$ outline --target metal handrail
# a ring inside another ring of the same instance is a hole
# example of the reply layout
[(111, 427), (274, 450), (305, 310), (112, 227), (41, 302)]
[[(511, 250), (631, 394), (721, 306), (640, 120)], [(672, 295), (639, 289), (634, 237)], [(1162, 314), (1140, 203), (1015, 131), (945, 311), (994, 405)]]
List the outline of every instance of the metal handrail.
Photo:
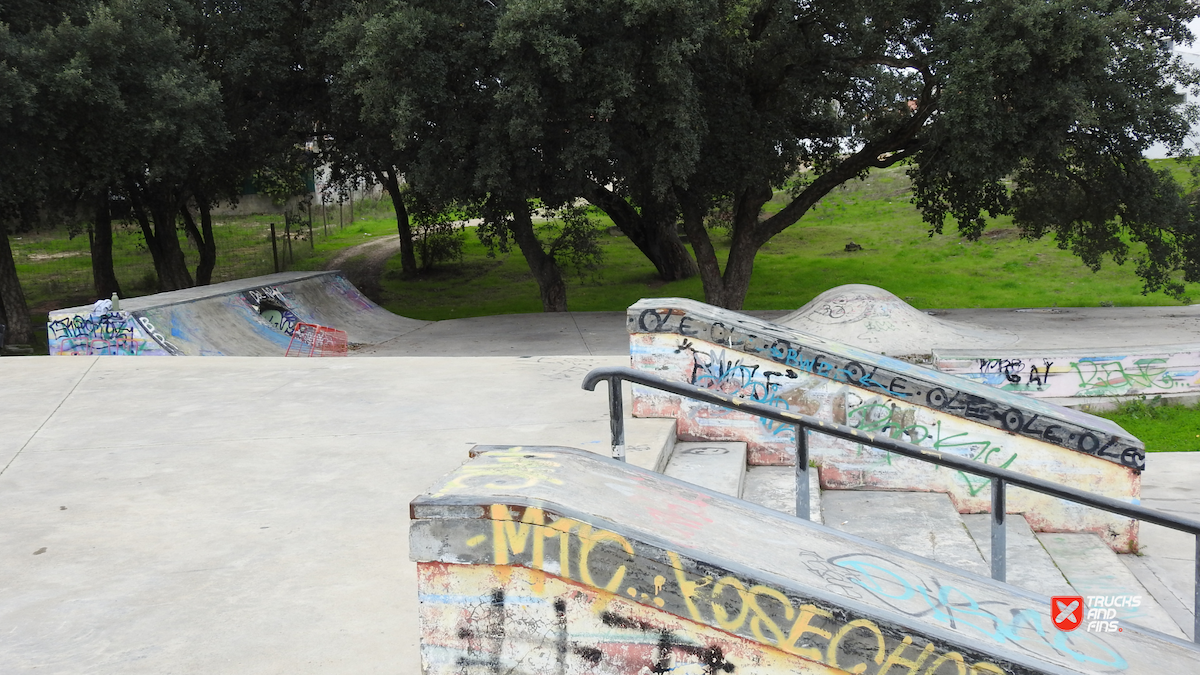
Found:
[(722, 394), (681, 382), (673, 382), (629, 367), (604, 367), (593, 369), (584, 378), (582, 388), (592, 392), (600, 381), (609, 382), (609, 408), (613, 458), (625, 461), (625, 442), (621, 382), (625, 381), (794, 426), (796, 431), (796, 516), (809, 520), (808, 432), (812, 431), (885, 450), (904, 456), (988, 478), (992, 484), (991, 553), (991, 574), (993, 579), (1004, 582), (1006, 578), (1006, 530), (1005, 526), (1006, 486), (1010, 484), (1054, 497), (1192, 534), (1196, 539), (1193, 641), (1200, 645), (1200, 585), (1200, 521), (1184, 518), (1043, 480), (974, 460), (930, 450), (921, 446), (798, 413), (781, 410), (755, 401)]

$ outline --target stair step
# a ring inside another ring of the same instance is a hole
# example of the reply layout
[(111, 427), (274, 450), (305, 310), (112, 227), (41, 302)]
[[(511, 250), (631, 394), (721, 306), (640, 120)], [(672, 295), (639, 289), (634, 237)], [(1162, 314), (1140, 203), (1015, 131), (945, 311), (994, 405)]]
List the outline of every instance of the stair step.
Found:
[[(795, 516), (795, 468), (791, 466), (749, 466), (746, 471), (745, 483), (743, 489), (743, 499), (762, 506)], [(822, 523), (820, 488), (818, 469), (810, 467), (808, 471), (810, 502), (810, 518), (812, 522)]]
[(1085, 597), (1095, 595), (1132, 595), (1142, 597), (1138, 608), (1117, 608), (1117, 620), (1126, 620), (1141, 627), (1186, 639), (1183, 632), (1167, 612), (1141, 584), (1119, 557), (1096, 535), (1088, 533), (1037, 533), (1038, 538), (1078, 595)]
[[(1149, 593), (1172, 618), (1189, 639), (1193, 638), (1194, 615), (1192, 611), (1193, 597), (1190, 589), (1186, 591), (1180, 591), (1181, 581), (1180, 575), (1174, 575), (1160, 563), (1159, 559), (1149, 555), (1120, 555), (1120, 559)], [(1143, 522), (1141, 535), (1144, 535), (1147, 525)]]
[(672, 418), (625, 418), (626, 461), (635, 466), (659, 473), (663, 472), (676, 442), (676, 420)]
[(710, 489), (740, 499), (745, 474), (746, 460), (746, 444), (741, 442), (685, 442), (676, 444), (664, 472), (668, 476)]
[[(1006, 582), (1045, 596), (1059, 596), (1076, 594), (1051, 557), (1042, 545), (1024, 517), (1019, 514), (1009, 514), (1006, 519)], [(962, 519), (989, 568), (991, 560), (990, 540), (991, 534), (991, 514), (962, 514)]]
[(823, 521), (830, 527), (915, 554), (969, 572), (989, 576), (990, 570), (948, 496), (942, 493), (827, 490), (822, 493)]

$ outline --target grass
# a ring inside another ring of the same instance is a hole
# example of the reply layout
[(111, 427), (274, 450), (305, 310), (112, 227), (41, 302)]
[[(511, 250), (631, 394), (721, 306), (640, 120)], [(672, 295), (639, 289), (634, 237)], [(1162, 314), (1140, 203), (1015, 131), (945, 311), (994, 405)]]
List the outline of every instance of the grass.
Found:
[(1159, 397), (1148, 399), (1143, 397), (1123, 402), (1115, 410), (1092, 413), (1111, 420), (1122, 426), (1127, 431), (1144, 442), (1148, 452), (1176, 452), (1200, 450), (1200, 406), (1171, 405)]
[[(762, 247), (756, 259), (753, 279), (744, 305), (746, 309), (796, 309), (833, 285), (863, 283), (884, 287), (918, 308), (1181, 305), (1163, 292), (1145, 295), (1131, 264), (1119, 266), (1108, 260), (1095, 274), (1070, 253), (1057, 248), (1052, 240), (1023, 241), (1009, 219), (996, 219), (978, 242), (966, 241), (948, 226), (946, 234), (932, 236), (909, 200), (911, 187), (902, 168), (874, 172), (867, 180), (843, 185), (821, 202), (809, 215)], [(542, 310), (536, 285), (519, 253), (499, 254), (493, 259), (473, 236), (468, 236), (463, 261), (414, 279), (402, 279), (398, 260), (392, 260), (384, 277), (381, 304), (397, 314), (428, 320)], [(704, 299), (699, 277), (667, 284), (657, 278), (653, 267), (625, 237), (605, 234), (602, 243), (606, 261), (598, 279), (569, 279), (568, 304), (573, 311), (619, 311), (641, 298), (674, 296)], [(722, 265), (728, 252), (728, 233), (713, 231)], [(782, 209), (787, 195), (781, 195), (768, 204), (767, 211)], [(613, 223), (596, 212), (598, 226), (608, 229)], [(852, 240), (864, 249), (849, 254), (844, 247)], [(1192, 297), (1200, 297), (1200, 284), (1187, 288)]]
[[(395, 232), (394, 216), (388, 207), (372, 200), (355, 204), (355, 220), (340, 227), (336, 206), (327, 212), (329, 224), (323, 227), (320, 208), (314, 209), (313, 241), (310, 245), (307, 222), (292, 236), (291, 259), (287, 258), (283, 214), (213, 216), (218, 260), (212, 283), (270, 274), (275, 270), (270, 240), (270, 226), (275, 223), (282, 269), (318, 269), (329, 256), (374, 234)], [(35, 353), (46, 353), (44, 328), (48, 311), (95, 302), (87, 235), (58, 226), (10, 236), (17, 272), (30, 307), (34, 333), (41, 343), (34, 346)], [(137, 297), (157, 292), (157, 282), (151, 257), (136, 223), (115, 222), (113, 236), (114, 267), (124, 297)], [(189, 269), (194, 273), (198, 258), (197, 251), (181, 230), (179, 234)], [(348, 219), (348, 209), (342, 217)]]

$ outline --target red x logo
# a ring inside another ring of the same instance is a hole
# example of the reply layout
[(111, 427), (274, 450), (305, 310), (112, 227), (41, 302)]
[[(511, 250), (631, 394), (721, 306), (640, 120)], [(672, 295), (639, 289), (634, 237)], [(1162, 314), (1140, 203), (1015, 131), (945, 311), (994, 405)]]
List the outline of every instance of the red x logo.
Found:
[(1081, 625), (1084, 617), (1084, 604), (1082, 596), (1056, 596), (1051, 598), (1051, 616), (1054, 626), (1062, 631), (1073, 631)]

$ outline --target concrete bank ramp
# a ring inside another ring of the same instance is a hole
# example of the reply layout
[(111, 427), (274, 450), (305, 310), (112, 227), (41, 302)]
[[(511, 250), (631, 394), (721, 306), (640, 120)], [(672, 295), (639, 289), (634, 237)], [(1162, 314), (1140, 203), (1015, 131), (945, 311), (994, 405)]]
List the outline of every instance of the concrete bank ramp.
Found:
[(779, 325), (817, 335), (881, 354), (899, 357), (923, 357), (926, 363), (935, 347), (952, 348), (1005, 348), (1016, 344), (1019, 337), (1010, 332), (968, 323), (944, 320), (917, 309), (887, 290), (866, 284), (850, 284), (835, 287), (822, 293), (801, 308), (776, 320)]
[(754, 673), (970, 674), (1025, 673), (1193, 673), (1200, 653), (1192, 644), (1121, 622), (1122, 632), (1058, 631), (1051, 622), (1050, 599), (600, 456), (576, 449), (530, 446), (488, 448), (411, 502), (410, 554), (418, 564), (422, 663), (425, 675), (460, 673)]
[(310, 323), (346, 331), (351, 350), (360, 345), (377, 344), (417, 329), (429, 323), (398, 316), (377, 306), (337, 272), (288, 272), (122, 300), (119, 311), (94, 313), (92, 305), (50, 312), (47, 326), (51, 354), (98, 355), (179, 355), (284, 356), (297, 323)]
[[(1133, 501), (1140, 497), (1140, 473), (1146, 462), (1144, 444), (1112, 421), (847, 345), (840, 342), (687, 299), (665, 298), (639, 300), (627, 312), (632, 366), (652, 374), (914, 443), (938, 452), (951, 453), (1109, 497)], [(821, 465), (822, 488), (914, 490), (948, 493), (961, 513), (981, 513), (990, 510), (989, 481), (857, 444), (812, 434), (812, 459)], [(639, 417), (676, 417), (681, 440), (740, 441), (748, 444), (748, 462), (753, 465), (794, 465), (795, 428), (641, 387), (634, 387), (633, 414)], [(1136, 541), (1136, 522), (1019, 489), (1009, 499), (1010, 512), (1023, 513), (1038, 531), (1096, 532), (1115, 550), (1129, 553)]]

